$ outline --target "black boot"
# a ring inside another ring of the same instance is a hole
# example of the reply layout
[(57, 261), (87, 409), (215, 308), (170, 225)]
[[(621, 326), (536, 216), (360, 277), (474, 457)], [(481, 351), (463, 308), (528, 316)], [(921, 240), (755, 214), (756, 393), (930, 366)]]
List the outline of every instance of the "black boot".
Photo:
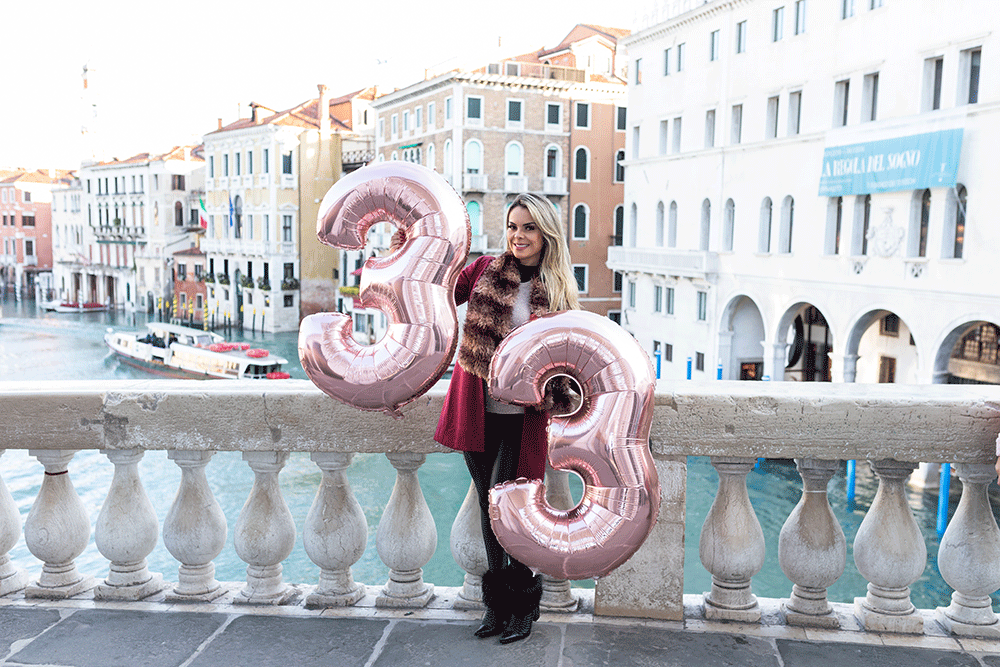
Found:
[(499, 640), (501, 644), (507, 644), (527, 638), (530, 634), (533, 622), (539, 619), (539, 606), (542, 593), (541, 575), (530, 576), (530, 570), (527, 575), (522, 575), (510, 584), (511, 594), (511, 613), (510, 618)]
[(480, 627), (474, 633), (475, 637), (484, 638), (500, 635), (504, 630), (510, 616), (510, 606), (511, 592), (506, 580), (507, 574), (506, 570), (489, 570), (482, 577), (482, 600), (486, 608)]

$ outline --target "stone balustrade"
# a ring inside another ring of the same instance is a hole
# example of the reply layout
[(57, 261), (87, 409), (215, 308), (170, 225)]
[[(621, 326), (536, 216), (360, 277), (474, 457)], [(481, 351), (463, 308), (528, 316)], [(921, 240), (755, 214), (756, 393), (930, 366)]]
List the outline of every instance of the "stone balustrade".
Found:
[[(377, 554), (390, 571), (375, 605), (409, 609), (426, 605), (435, 592), (421, 571), (438, 547), (435, 524), (416, 476), (428, 453), (448, 451), (431, 441), (443, 397), (443, 383), (404, 408), (404, 419), (362, 412), (335, 402), (304, 381), (259, 382), (113, 381), (50, 383), (0, 383), (6, 421), (0, 449), (25, 449), (45, 467), (40, 490), (23, 524), (0, 474), (0, 594), (46, 599), (67, 598), (90, 591), (99, 599), (132, 601), (162, 592), (168, 600), (211, 602), (226, 592), (215, 576), (213, 561), (225, 546), (229, 527), (208, 482), (206, 467), (215, 451), (240, 451), (255, 478), (233, 530), (235, 552), (248, 565), (245, 585), (235, 596), (235, 603), (332, 607), (357, 604), (365, 588), (353, 579), (352, 566), (364, 555), (368, 525), (345, 475), (354, 453), (385, 453), (397, 475), (377, 530)], [(650, 444), (661, 482), (661, 517), (643, 547), (626, 563), (596, 583), (594, 609), (596, 614), (680, 620), (683, 616), (686, 456), (710, 456), (720, 484), (700, 537), (700, 557), (713, 582), (701, 600), (706, 618), (753, 622), (762, 615), (751, 582), (767, 558), (776, 558), (792, 585), (782, 607), (786, 623), (814, 627), (838, 626), (825, 591), (844, 573), (846, 540), (827, 500), (827, 485), (842, 459), (868, 460), (880, 486), (853, 543), (854, 561), (869, 585), (855, 600), (854, 614), (867, 632), (922, 633), (923, 619), (910, 600), (910, 588), (926, 567), (926, 547), (904, 495), (904, 482), (918, 462), (954, 463), (962, 488), (960, 503), (940, 543), (937, 565), (953, 592), (951, 605), (936, 611), (938, 623), (954, 634), (1000, 638), (1000, 625), (989, 596), (1000, 588), (1000, 534), (986, 491), (993, 477), (994, 443), (1000, 427), (1000, 387), (711, 382), (659, 382)], [(804, 493), (781, 530), (777, 555), (766, 553), (762, 531), (747, 496), (746, 477), (758, 457), (796, 459)], [(279, 476), (290, 452), (307, 452), (323, 475), (304, 526), (303, 547), (318, 570), (318, 582), (303, 596), (304, 582), (285, 582), (281, 567), (296, 542), (295, 523), (280, 491)], [(115, 471), (96, 525), (95, 545), (108, 562), (107, 572), (79, 573), (75, 561), (90, 542), (90, 520), (72, 484), (74, 453), (86, 449), (103, 450)], [(467, 575), (453, 605), (467, 609), (478, 605), (485, 560), (472, 488), (451, 527), (450, 552)], [(178, 490), (161, 529), (138, 472), (137, 463), (148, 450), (164, 450), (182, 472)], [(543, 605), (549, 611), (574, 611), (578, 600), (568, 582), (545, 579)], [(179, 562), (176, 575), (150, 573), (146, 564), (160, 531), (167, 550)], [(34, 582), (7, 557), (22, 535), (29, 550), (43, 565)], [(571, 505), (566, 472), (549, 471), (547, 497), (555, 508)]]

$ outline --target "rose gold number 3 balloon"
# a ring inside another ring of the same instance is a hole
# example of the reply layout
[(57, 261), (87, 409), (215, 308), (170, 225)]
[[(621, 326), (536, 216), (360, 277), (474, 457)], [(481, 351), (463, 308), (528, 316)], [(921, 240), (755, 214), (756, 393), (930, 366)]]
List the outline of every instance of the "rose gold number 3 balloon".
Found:
[(656, 521), (660, 497), (658, 475), (648, 447), (653, 408), (655, 377), (649, 358), (633, 337), (613, 321), (590, 312), (566, 311), (541, 317), (517, 328), (498, 346), (490, 368), (489, 391), (496, 399), (523, 406), (541, 404), (546, 381), (561, 373), (575, 378), (582, 390), (582, 405), (573, 415), (553, 417), (549, 427), (549, 463), (556, 469), (573, 470), (583, 478), (585, 486), (582, 502), (571, 510), (555, 510), (546, 503), (542, 481), (521, 479), (497, 485), (490, 492), (490, 518), (496, 537), (510, 555), (536, 570), (561, 579), (580, 579), (603, 576), (625, 562), (643, 543)]
[(374, 345), (361, 345), (353, 339), (351, 316), (338, 313), (321, 313), (305, 317), (299, 326), (299, 357), (306, 374), (325, 394), (362, 410), (382, 411), (400, 418), (399, 408), (427, 391), (446, 371), (457, 342), (458, 323), (454, 295), (455, 283), (468, 255), (470, 236), (468, 216), (462, 199), (440, 175), (421, 165), (394, 161), (367, 166), (338, 181), (323, 198), (318, 218), (318, 237), (322, 243), (336, 248), (363, 249), (369, 227), (384, 220), (406, 230), (406, 241), (400, 248), (384, 257), (367, 259), (361, 276), (360, 300), (363, 307), (380, 309), (390, 321), (385, 336)]

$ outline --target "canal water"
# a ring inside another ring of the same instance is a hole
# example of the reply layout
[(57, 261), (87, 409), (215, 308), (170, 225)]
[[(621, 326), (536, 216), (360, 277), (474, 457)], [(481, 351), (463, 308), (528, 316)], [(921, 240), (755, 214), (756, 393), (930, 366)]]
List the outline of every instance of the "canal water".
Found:
[[(0, 320), (0, 380), (149, 379), (142, 371), (118, 362), (106, 347), (102, 338), (107, 328), (140, 329), (146, 324), (145, 314), (101, 313), (58, 314), (40, 311), (32, 301), (16, 303), (10, 298), (2, 302), (3, 316)], [(766, 537), (766, 558), (763, 570), (753, 578), (753, 591), (761, 597), (787, 598), (792, 586), (777, 564), (777, 544), (781, 527), (800, 497), (801, 483), (792, 461), (762, 461), (748, 477), (749, 495)], [(470, 480), (460, 455), (431, 454), (419, 471), (420, 485), (437, 524), (438, 549), (424, 570), (424, 580), (446, 586), (461, 586), (464, 572), (453, 561), (449, 546), (449, 530), (467, 491)], [(395, 481), (395, 472), (383, 454), (356, 454), (347, 475), (369, 524), (369, 542), (364, 557), (353, 567), (356, 581), (377, 585), (388, 580), (388, 569), (379, 560), (375, 546), (376, 528)], [(254, 476), (237, 451), (216, 453), (207, 469), (208, 480), (229, 521), (227, 546), (216, 560), (217, 578), (224, 581), (243, 581), (246, 567), (232, 548), (232, 529), (252, 485)], [(831, 601), (848, 602), (866, 593), (866, 582), (856, 570), (851, 551), (853, 539), (877, 490), (877, 481), (866, 465), (858, 464), (855, 502), (847, 504), (843, 466), (829, 485), (830, 502), (847, 538), (848, 554), (845, 574), (828, 590)], [(700, 530), (716, 493), (718, 478), (707, 457), (689, 457), (685, 545), (685, 593), (702, 593), (710, 589), (711, 577), (700, 564), (698, 550)], [(286, 582), (316, 583), (319, 570), (306, 556), (301, 540), (302, 529), (322, 474), (305, 454), (293, 454), (280, 475), (282, 490), (296, 522), (299, 538), (294, 551), (283, 565)], [(924, 574), (912, 588), (913, 603), (922, 609), (949, 605), (951, 591), (937, 571), (936, 497), (910, 490), (908, 500), (927, 542), (928, 562)], [(71, 465), (72, 480), (95, 524), (113, 473), (113, 466), (100, 452), (78, 452)], [(22, 515), (26, 517), (37, 495), (44, 468), (24, 450), (13, 449), (0, 456), (0, 472)], [(180, 481), (180, 469), (161, 452), (147, 452), (140, 465), (142, 480), (162, 523)], [(290, 360), (286, 369), (294, 378), (307, 379), (297, 359), (297, 333), (264, 333), (247, 330), (222, 332), (229, 340), (249, 342)], [(98, 553), (93, 539), (77, 562), (81, 572), (104, 577), (108, 562)], [(162, 572), (168, 580), (176, 580), (177, 564), (160, 541), (148, 560), (152, 571)], [(10, 554), (15, 564), (37, 576), (41, 565), (28, 551), (22, 538)], [(571, 486), (575, 498), (580, 498), (580, 485), (575, 478)], [(1000, 503), (994, 502), (994, 514), (1000, 518)], [(955, 495), (949, 511), (953, 513), (958, 502)], [(3, 414), (5, 419), (19, 419), (17, 415)]]

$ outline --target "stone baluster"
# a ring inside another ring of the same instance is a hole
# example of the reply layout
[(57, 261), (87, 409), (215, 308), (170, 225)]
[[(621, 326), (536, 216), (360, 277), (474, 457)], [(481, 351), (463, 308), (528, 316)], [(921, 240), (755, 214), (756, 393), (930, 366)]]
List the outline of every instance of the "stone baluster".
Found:
[[(545, 611), (562, 612), (575, 612), (579, 605), (579, 599), (573, 596), (571, 592), (571, 585), (569, 580), (554, 578), (543, 574), (542, 578), (543, 592), (540, 605)], [(546, 500), (552, 508), (559, 510), (568, 510), (575, 506), (570, 490), (569, 481), (570, 472), (562, 470), (556, 470), (546, 465)]]
[(706, 519), (700, 535), (699, 551), (701, 563), (712, 575), (712, 590), (705, 594), (705, 617), (710, 620), (732, 620), (748, 622), (759, 621), (761, 614), (758, 602), (751, 589), (751, 578), (762, 568), (765, 552), (763, 532), (749, 500), (746, 485), (746, 479), (757, 459), (741, 457), (712, 457), (711, 461), (719, 475), (718, 491)]
[(99, 552), (111, 562), (107, 579), (95, 589), (95, 599), (139, 600), (159, 592), (165, 587), (160, 573), (149, 573), (146, 559), (155, 547), (158, 537), (158, 519), (138, 474), (138, 464), (144, 453), (140, 450), (108, 450), (104, 452), (115, 467), (112, 482), (96, 524), (95, 539)]
[(234, 547), (238, 556), (248, 564), (246, 585), (234, 599), (234, 603), (259, 604), (285, 604), (297, 595), (297, 590), (283, 582), (282, 563), (294, 549), (296, 533), (293, 517), (280, 491), (279, 474), (289, 456), (288, 452), (251, 451), (243, 453), (242, 457), (254, 472), (255, 478), (250, 494), (239, 515), (234, 532)]
[(182, 474), (177, 494), (163, 524), (163, 536), (164, 544), (173, 557), (180, 562), (177, 586), (165, 597), (169, 601), (211, 601), (227, 592), (215, 578), (215, 567), (213, 561), (225, 547), (227, 531), (226, 518), (207, 481), (205, 469), (214, 452), (210, 451), (190, 451), (170, 450), (167, 456), (181, 468)]
[(379, 524), (376, 537), (377, 551), (382, 561), (390, 568), (389, 579), (376, 600), (376, 607), (424, 607), (434, 595), (434, 586), (423, 582), (422, 568), (430, 559), (435, 551), (437, 538), (435, 522), (420, 488), (417, 471), (426, 459), (426, 455), (408, 452), (386, 453), (387, 458), (397, 471), (396, 482)]
[(915, 463), (886, 460), (870, 461), (870, 466), (879, 479), (879, 485), (874, 500), (857, 532), (854, 543), (854, 560), (860, 574), (869, 582), (866, 598), (855, 598), (855, 614), (866, 630), (919, 634), (923, 632), (923, 620), (911, 603), (909, 586), (919, 578), (926, 566), (926, 544), (906, 499), (904, 481), (916, 467)]
[(345, 473), (351, 462), (354, 454), (331, 452), (313, 452), (310, 459), (322, 470), (322, 478), (304, 527), (303, 540), (305, 550), (310, 559), (321, 568), (318, 586), (306, 599), (306, 606), (310, 608), (353, 605), (365, 596), (365, 586), (354, 581), (350, 567), (363, 556), (367, 542), (368, 527), (364, 513), (352, 490)]
[(482, 609), (482, 577), (488, 568), (488, 564), (484, 545), (478, 497), (474, 484), (470, 482), (469, 489), (453, 523), (450, 535), (450, 546), (452, 555), (457, 564), (465, 571), (463, 585), (454, 604), (458, 609)]
[(44, 563), (39, 580), (25, 589), (25, 597), (63, 599), (91, 589), (96, 584), (92, 577), (80, 575), (74, 561), (86, 548), (90, 535), (90, 521), (84, 506), (69, 477), (68, 466), (76, 452), (61, 450), (30, 450), (29, 454), (38, 459), (45, 469), (43, 480), (37, 497), (26, 519), (24, 528), (25, 542), (30, 552)]
[[(0, 479), (0, 596), (22, 590), (27, 586), (29, 575), (23, 570), (16, 568), (11, 561), (8, 553), (16, 545), (21, 533), (21, 521), (20, 514), (15, 503), (1, 476)], [(1, 457), (5, 450), (0, 450)]]
[(791, 597), (781, 605), (788, 625), (815, 626), (833, 628), (839, 627), (839, 622), (827, 599), (827, 588), (837, 581), (843, 573), (846, 562), (846, 543), (843, 531), (830, 506), (827, 494), (827, 484), (839, 466), (839, 461), (808, 459), (796, 459), (796, 465), (803, 483), (802, 496), (784, 524), (779, 536), (778, 557), (780, 567), (793, 584)]
[(1000, 638), (1000, 619), (992, 609), (991, 594), (1000, 588), (1000, 532), (989, 501), (987, 487), (997, 477), (993, 464), (975, 464), (967, 463), (954, 465), (963, 486), (959, 504), (940, 542), (938, 557), (938, 566), (943, 579), (954, 589), (951, 604), (946, 608), (937, 608), (937, 621), (955, 635)]

